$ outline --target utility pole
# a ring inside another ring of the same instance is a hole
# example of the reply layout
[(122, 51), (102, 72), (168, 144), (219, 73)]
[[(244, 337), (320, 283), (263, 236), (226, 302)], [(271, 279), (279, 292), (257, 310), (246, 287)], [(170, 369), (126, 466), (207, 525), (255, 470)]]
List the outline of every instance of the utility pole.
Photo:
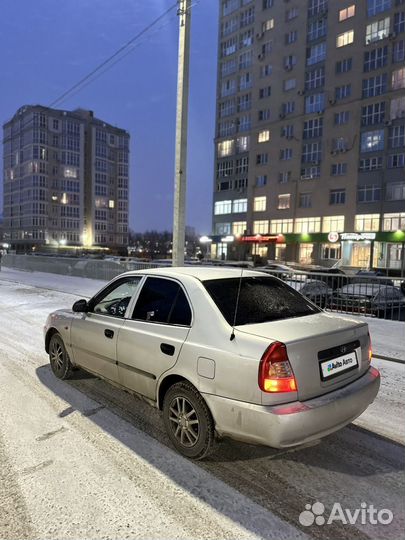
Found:
[(186, 181), (187, 147), (188, 109), (189, 83), (190, 32), (191, 14), (191, 0), (178, 0), (179, 34), (178, 67), (177, 94), (176, 125), (175, 160), (174, 210), (173, 229), (173, 244), (172, 248), (173, 266), (184, 266), (185, 229), (186, 201)]

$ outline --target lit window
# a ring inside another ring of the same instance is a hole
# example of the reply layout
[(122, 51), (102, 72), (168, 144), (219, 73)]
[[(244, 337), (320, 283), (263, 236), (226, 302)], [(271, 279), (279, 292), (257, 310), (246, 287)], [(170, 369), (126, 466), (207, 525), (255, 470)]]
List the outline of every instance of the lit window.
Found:
[(237, 222), (233, 222), (232, 227), (232, 234), (236, 236), (239, 236), (244, 234), (247, 228), (247, 222), (245, 221), (241, 221)]
[(355, 232), (370, 232), (379, 230), (379, 222), (380, 214), (363, 214), (355, 216)]
[(253, 234), (267, 234), (268, 232), (268, 226), (269, 222), (266, 220), (256, 220), (258, 221), (253, 221)]
[(339, 11), (339, 22), (343, 21), (354, 16), (355, 14), (355, 5), (353, 4)]
[(343, 232), (344, 230), (344, 226), (345, 216), (324, 216), (322, 222), (322, 233), (337, 232)]
[(271, 220), (270, 223), (270, 233), (273, 234), (285, 234), (292, 233), (293, 231), (293, 219), (280, 219), (278, 220)]
[(242, 213), (247, 212), (247, 200), (246, 198), (244, 199), (238, 199), (233, 201), (233, 205), (232, 209), (233, 213)]
[(354, 39), (354, 30), (350, 30), (336, 36), (336, 47), (339, 48), (350, 44), (353, 43)]
[(231, 213), (232, 209), (232, 201), (230, 200), (226, 200), (224, 201), (219, 201), (215, 202), (214, 207), (214, 214), (217, 215), (227, 214)]
[(370, 152), (382, 150), (384, 149), (384, 129), (366, 132), (361, 133), (361, 152)]
[(392, 89), (395, 90), (403, 88), (405, 88), (405, 68), (399, 68), (401, 69), (394, 70), (392, 73)]
[(320, 232), (321, 222), (321, 217), (310, 217), (308, 218), (297, 218), (295, 221), (294, 232), (302, 234), (303, 233), (315, 233)]
[(115, 201), (113, 200), (109, 200), (108, 207), (112, 209), (115, 207)]
[(384, 39), (384, 38), (388, 37), (390, 28), (390, 18), (389, 17), (379, 20), (367, 25), (366, 30), (365, 42), (367, 44)]
[(218, 157), (223, 157), (231, 155), (234, 153), (234, 140), (230, 139), (231, 140), (226, 140), (218, 143), (217, 147), (218, 151)]
[(64, 167), (64, 177), (67, 178), (77, 178), (78, 174), (78, 172), (76, 168), (68, 167)]
[(390, 214), (383, 214), (383, 231), (390, 231), (405, 230), (405, 213), (392, 213)]
[(289, 209), (290, 207), (290, 194), (280, 194), (282, 195), (278, 195), (278, 209)]
[(405, 116), (405, 96), (395, 98), (391, 100), (390, 107), (390, 120), (394, 120), (398, 118), (404, 118)]
[(260, 197), (255, 197), (253, 203), (253, 209), (255, 212), (259, 212), (267, 210), (266, 209), (266, 200), (267, 200), (266, 196), (262, 196)]
[(61, 196), (61, 200), (60, 202), (65, 205), (68, 203), (68, 198), (66, 193), (63, 193), (62, 198)]
[(262, 31), (263, 33), (269, 30), (273, 29), (274, 25), (274, 18), (272, 18), (267, 20), (262, 23)]
[(270, 140), (270, 131), (268, 130), (264, 130), (258, 133), (258, 142), (261, 143), (266, 142)]

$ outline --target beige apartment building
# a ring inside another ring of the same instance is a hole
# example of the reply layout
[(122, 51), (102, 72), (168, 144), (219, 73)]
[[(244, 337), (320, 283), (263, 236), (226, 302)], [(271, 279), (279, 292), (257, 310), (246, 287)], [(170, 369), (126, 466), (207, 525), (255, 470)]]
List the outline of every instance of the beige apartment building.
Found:
[(257, 254), (266, 259), (319, 263), (330, 266), (339, 261), (344, 265), (357, 267), (402, 268), (404, 263), (405, 221), (405, 0), (338, 0), (222, 0), (220, 4), (213, 224), (211, 251), (214, 257), (237, 259)]
[(10, 120), (4, 124), (3, 148), (4, 152), (3, 241), (9, 244), (11, 249), (20, 252), (39, 250), (46, 246), (50, 248), (108, 248), (119, 249), (128, 245), (129, 133), (95, 118), (92, 111), (80, 109), (73, 111), (57, 110), (39, 106), (22, 106)]

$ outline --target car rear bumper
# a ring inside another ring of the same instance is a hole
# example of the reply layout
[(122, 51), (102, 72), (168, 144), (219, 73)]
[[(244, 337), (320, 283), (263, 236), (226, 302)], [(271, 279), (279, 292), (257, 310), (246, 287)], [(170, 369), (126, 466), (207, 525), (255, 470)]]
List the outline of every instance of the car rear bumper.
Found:
[(204, 394), (205, 399), (214, 417), (218, 434), (251, 443), (262, 444), (277, 448), (287, 447), (305, 443), (325, 436), (332, 433), (348, 424), (356, 418), (372, 403), (378, 392), (380, 384), (380, 375), (377, 369), (370, 367), (364, 375), (355, 381), (344, 387), (317, 398), (302, 402), (297, 401), (283, 405), (273, 406), (264, 406), (246, 403), (212, 395)]

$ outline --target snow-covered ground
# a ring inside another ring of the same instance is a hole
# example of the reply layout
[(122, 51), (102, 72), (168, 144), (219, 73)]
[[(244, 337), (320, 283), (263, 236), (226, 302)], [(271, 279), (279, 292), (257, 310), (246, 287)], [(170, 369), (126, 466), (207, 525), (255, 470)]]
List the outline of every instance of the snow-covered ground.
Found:
[[(59, 381), (52, 375), (43, 345), (42, 329), (47, 313), (72, 304), (78, 297), (91, 297), (105, 282), (40, 273), (30, 273), (2, 268), (0, 279), (0, 538), (94, 539), (147, 538), (216, 539), (247, 538), (304, 538), (306, 534), (315, 538), (400, 538), (405, 522), (403, 509), (405, 424), (403, 418), (405, 399), (405, 365), (381, 360), (373, 360), (382, 373), (382, 386), (376, 400), (356, 423), (321, 441), (302, 447), (283, 451), (226, 442), (220, 444), (215, 454), (206, 462), (192, 463), (175, 453), (168, 442), (159, 413), (148, 405), (96, 378), (79, 371), (72, 381)], [(322, 501), (328, 509), (339, 500), (345, 507), (355, 509), (364, 501), (378, 508), (390, 508), (396, 517), (390, 526), (368, 525), (300, 528), (298, 517), (307, 503)], [(373, 336), (374, 344), (385, 355), (391, 340), (401, 338), (402, 324), (387, 321), (389, 330)], [(402, 340), (398, 352), (404, 357)]]

